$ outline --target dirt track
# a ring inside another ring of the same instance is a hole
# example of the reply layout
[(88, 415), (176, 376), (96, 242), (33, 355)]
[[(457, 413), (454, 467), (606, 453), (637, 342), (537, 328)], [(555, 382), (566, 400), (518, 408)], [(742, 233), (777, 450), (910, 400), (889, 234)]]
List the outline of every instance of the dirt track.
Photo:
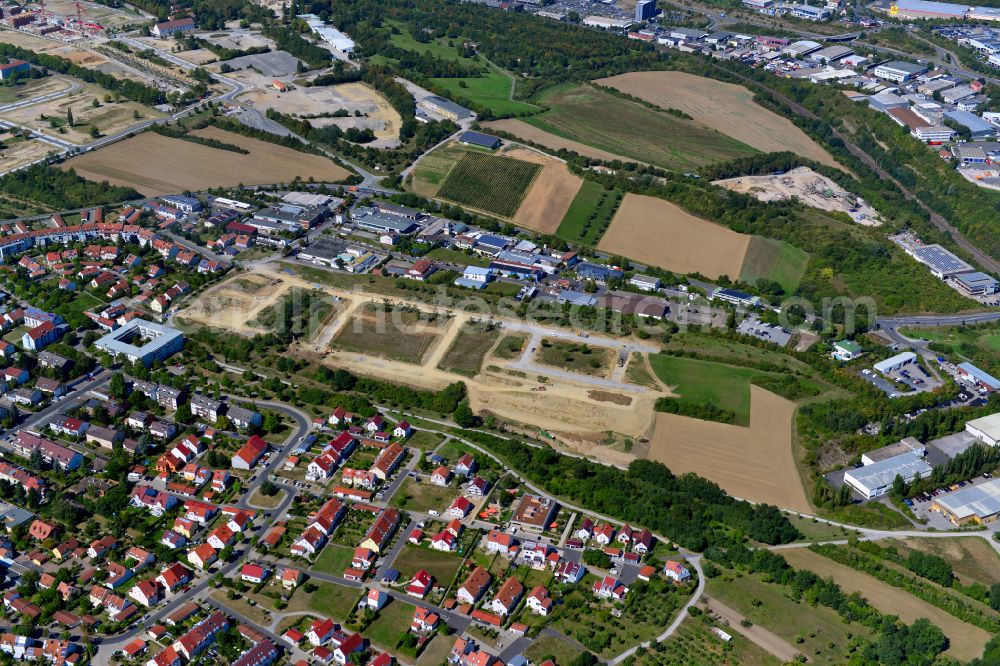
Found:
[[(353, 352), (330, 350), (329, 343), (363, 303), (386, 300), (427, 310), (427, 304), (367, 294), (356, 294), (326, 286), (325, 291), (341, 300), (342, 306), (336, 317), (310, 341), (299, 342), (291, 351), (317, 362), (416, 387), (436, 390), (456, 381), (464, 381), (468, 388), (470, 403), (474, 410), (487, 410), (503, 418), (523, 423), (561, 435), (566, 448), (578, 453), (588, 453), (614, 464), (627, 465), (635, 456), (594, 444), (609, 431), (635, 438), (648, 436), (653, 424), (653, 403), (662, 393), (641, 388), (629, 393), (631, 404), (623, 405), (593, 399), (589, 394), (594, 388), (583, 375), (578, 379), (551, 376), (544, 391), (531, 390), (540, 386), (536, 376), (521, 377), (505, 369), (514, 362), (487, 356), (483, 366), (485, 370), (472, 379), (438, 369), (437, 364), (450, 347), (461, 328), (474, 315), (453, 312), (434, 345), (427, 351), (419, 365)], [(315, 283), (283, 272), (273, 265), (264, 265), (254, 274), (242, 273), (208, 290), (193, 304), (178, 314), (179, 318), (249, 334), (259, 332), (245, 324), (292, 287), (315, 288)], [(257, 291), (269, 290), (266, 299), (234, 281), (247, 279), (262, 285)], [(552, 331), (556, 335), (566, 332)]]
[(740, 633), (748, 639), (766, 651), (779, 659), (784, 663), (790, 663), (794, 661), (799, 652), (787, 641), (760, 625), (753, 624), (749, 627), (745, 627), (740, 624), (745, 618), (738, 612), (715, 599), (706, 596), (705, 600), (708, 609), (726, 621), (730, 630)]

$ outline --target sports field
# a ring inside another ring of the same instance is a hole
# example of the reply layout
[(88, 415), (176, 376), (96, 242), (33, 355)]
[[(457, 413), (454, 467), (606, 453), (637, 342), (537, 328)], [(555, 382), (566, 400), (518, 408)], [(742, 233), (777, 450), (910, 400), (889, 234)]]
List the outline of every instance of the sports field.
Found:
[(676, 273), (699, 273), (711, 280), (725, 274), (734, 279), (740, 275), (751, 237), (690, 214), (674, 204), (658, 198), (629, 193), (625, 196), (608, 229), (597, 245), (600, 250), (620, 255)]
[(596, 245), (606, 231), (621, 200), (621, 193), (605, 189), (602, 185), (590, 180), (585, 180), (564, 216), (556, 231), (557, 236), (569, 242), (587, 245)]
[(574, 201), (583, 184), (583, 179), (571, 173), (565, 162), (533, 150), (517, 147), (504, 152), (504, 156), (540, 165), (542, 167), (512, 219), (516, 225), (548, 234), (554, 234)]
[(297, 177), (325, 182), (336, 182), (348, 176), (350, 172), (324, 157), (304, 153), (288, 148), (210, 127), (191, 133), (240, 146), (251, 151), (247, 154), (213, 148), (187, 141), (147, 132), (71, 159), (60, 166), (65, 169), (75, 169), (80, 176), (92, 180), (133, 187), (145, 196), (153, 196), (190, 190), (199, 191), (214, 187), (290, 182)]
[[(656, 414), (654, 431), (649, 444), (648, 458), (667, 464), (674, 473), (693, 472), (718, 484), (733, 496), (804, 512), (811, 511), (794, 458), (792, 443), (792, 433), (795, 403), (751, 385), (749, 427), (718, 423), (666, 413)], [(677, 390), (683, 395), (684, 389), (682, 384)]]
[(756, 149), (701, 122), (689, 120), (617, 96), (588, 85), (566, 85), (555, 87), (540, 100), (551, 109), (542, 114), (524, 118), (525, 122), (543, 131), (639, 162), (655, 164), (668, 169), (687, 170), (716, 161), (748, 156), (757, 153)]
[(968, 661), (982, 654), (984, 645), (992, 637), (984, 629), (963, 622), (950, 614), (909, 594), (903, 590), (887, 584), (867, 574), (841, 564), (805, 548), (782, 550), (783, 555), (793, 567), (807, 569), (823, 577), (832, 577), (846, 593), (858, 592), (874, 607), (884, 613), (896, 615), (906, 622), (912, 622), (920, 618), (926, 618), (941, 629), (950, 641), (950, 649), (944, 654), (963, 661)]
[(776, 281), (781, 284), (786, 293), (791, 294), (796, 290), (806, 270), (810, 256), (804, 251), (786, 242), (758, 236), (752, 236), (738, 279), (753, 285), (760, 278)]
[(842, 168), (824, 149), (790, 121), (755, 103), (751, 92), (742, 86), (681, 72), (667, 71), (649, 71), (624, 74), (595, 81), (599, 84), (612, 87), (662, 107), (679, 109), (693, 117), (695, 121), (764, 152), (789, 151), (827, 165)]
[(735, 413), (737, 425), (748, 425), (750, 421), (750, 381), (754, 376), (766, 374), (754, 369), (695, 359), (661, 354), (649, 355), (650, 366), (661, 382), (670, 388), (679, 401), (694, 404), (711, 403)]
[(503, 156), (470, 152), (465, 154), (451, 170), (438, 192), (439, 197), (502, 217), (509, 218), (516, 213), (533, 181), (542, 169), (538, 164)]

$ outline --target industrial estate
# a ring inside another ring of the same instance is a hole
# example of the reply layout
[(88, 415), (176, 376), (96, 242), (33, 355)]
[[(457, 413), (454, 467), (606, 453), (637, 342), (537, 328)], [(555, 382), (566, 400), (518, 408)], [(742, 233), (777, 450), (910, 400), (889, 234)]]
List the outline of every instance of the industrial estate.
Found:
[(321, 666), (636, 666), (781, 664), (1000, 664), (1000, 141), (1000, 8), (925, 1), (629, 0), (357, 0), (7, 1), (0, 11), (0, 662), (64, 666)]

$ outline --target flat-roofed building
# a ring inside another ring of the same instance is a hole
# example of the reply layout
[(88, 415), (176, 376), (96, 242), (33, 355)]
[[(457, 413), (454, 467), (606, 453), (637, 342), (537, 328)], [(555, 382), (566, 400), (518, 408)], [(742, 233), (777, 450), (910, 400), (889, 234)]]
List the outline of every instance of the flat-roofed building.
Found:
[(1000, 289), (1000, 283), (990, 275), (977, 271), (970, 273), (966, 273), (957, 275), (953, 278), (955, 286), (964, 293), (970, 296), (975, 296), (996, 294)]
[(921, 458), (925, 456), (926, 452), (926, 447), (915, 438), (911, 437), (907, 437), (894, 444), (876, 449), (863, 454), (861, 460), (863, 465), (870, 465), (883, 460), (897, 456), (904, 453), (910, 453)]
[(833, 45), (811, 53), (807, 56), (807, 60), (818, 63), (827, 64), (851, 55), (854, 53), (852, 49), (845, 46)]
[(967, 422), (965, 428), (967, 432), (989, 446), (996, 446), (1000, 439), (1000, 413), (996, 413), (988, 416), (978, 418)]
[(910, 351), (906, 351), (896, 355), (877, 363), (873, 366), (876, 371), (884, 375), (905, 366), (916, 362), (916, 354)]
[(180, 330), (142, 319), (133, 319), (122, 327), (97, 340), (94, 344), (97, 349), (108, 353), (115, 358), (123, 356), (133, 363), (140, 361), (148, 368), (157, 360), (161, 361), (182, 350), (184, 343), (184, 335)]
[(435, 95), (432, 95), (421, 99), (416, 106), (456, 122), (470, 118), (476, 115), (468, 109), (446, 99)]
[(923, 65), (898, 60), (881, 64), (877, 66), (872, 70), (872, 74), (879, 78), (892, 81), (899, 83), (905, 82), (927, 71), (927, 67)]
[(931, 510), (938, 511), (944, 515), (953, 523), (960, 526), (973, 523), (982, 524), (994, 521), (1000, 513), (1000, 478), (977, 484), (938, 496), (932, 503)]
[(926, 265), (936, 277), (943, 279), (951, 276), (974, 271), (972, 266), (942, 246), (937, 244), (914, 247), (909, 253), (918, 261)]
[(542, 530), (549, 528), (560, 510), (560, 506), (558, 502), (550, 498), (533, 495), (525, 493), (522, 497), (510, 522), (520, 526)]
[(856, 469), (852, 469), (845, 473), (844, 480), (863, 497), (870, 499), (886, 494), (891, 488), (893, 483), (897, 476), (902, 478), (904, 482), (909, 483), (920, 478), (925, 478), (932, 473), (933, 468), (921, 458), (910, 452), (905, 452)]

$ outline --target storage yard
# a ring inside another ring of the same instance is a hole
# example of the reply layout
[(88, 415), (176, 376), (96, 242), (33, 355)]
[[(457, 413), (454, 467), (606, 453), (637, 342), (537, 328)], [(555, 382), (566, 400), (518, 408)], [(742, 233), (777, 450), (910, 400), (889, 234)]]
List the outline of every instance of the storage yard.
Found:
[(680, 72), (659, 71), (630, 73), (595, 81), (665, 108), (676, 108), (692, 116), (694, 120), (764, 152), (790, 151), (829, 166), (843, 168), (821, 147), (790, 121), (753, 102), (751, 93), (744, 87)]
[[(676, 205), (662, 199), (629, 193), (625, 196), (608, 229), (598, 245), (600, 250), (679, 273), (699, 273), (711, 279), (726, 275), (734, 278), (740, 275), (751, 236), (734, 232), (725, 227), (688, 213)], [(651, 242), (651, 239), (669, 239), (669, 242)]]
[(305, 179), (314, 178), (319, 181), (339, 181), (350, 173), (323, 156), (305, 154), (291, 149), (210, 127), (198, 131), (194, 134), (241, 146), (251, 152), (247, 155), (227, 150), (212, 148), (191, 142), (147, 132), (114, 144), (99, 151), (74, 157), (61, 165), (65, 169), (74, 168), (78, 174), (88, 179), (133, 187), (146, 196), (244, 184), (249, 185), (291, 181), (297, 176)]
[(847, 213), (856, 223), (866, 226), (878, 226), (882, 223), (879, 214), (873, 207), (845, 190), (830, 179), (807, 167), (798, 167), (786, 173), (761, 176), (749, 176), (713, 181), (713, 183), (734, 191), (754, 195), (758, 200), (766, 202), (794, 199), (814, 208), (830, 211)]
[[(272, 109), (281, 113), (300, 118), (309, 118), (312, 125), (318, 127), (334, 124), (344, 129), (351, 127), (372, 129), (378, 142), (373, 147), (390, 147), (397, 145), (402, 118), (383, 96), (370, 87), (362, 83), (349, 83), (334, 86), (302, 87), (296, 86), (282, 93), (272, 86), (260, 87), (241, 96), (240, 100), (253, 106), (262, 112)], [(325, 116), (339, 110), (348, 111), (348, 117), (339, 118), (311, 116)], [(361, 113), (362, 117), (356, 117), (354, 112)]]

